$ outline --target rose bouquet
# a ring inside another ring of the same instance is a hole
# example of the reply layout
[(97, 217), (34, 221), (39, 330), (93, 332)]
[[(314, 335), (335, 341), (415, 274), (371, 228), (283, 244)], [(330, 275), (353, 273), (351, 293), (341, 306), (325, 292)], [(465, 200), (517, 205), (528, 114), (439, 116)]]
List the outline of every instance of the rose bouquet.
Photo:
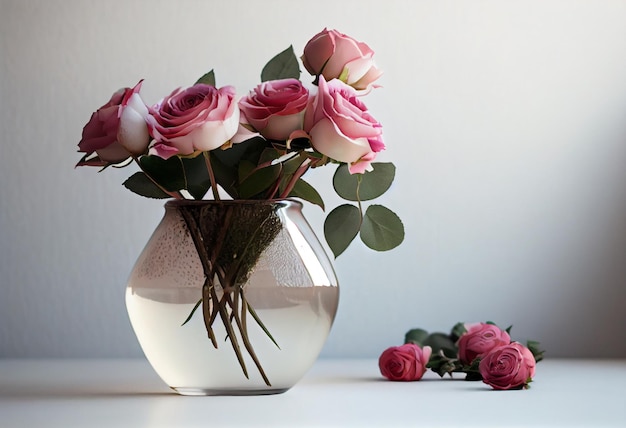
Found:
[[(400, 347), (391, 347), (384, 351), (378, 360), (382, 375), (391, 380), (411, 381), (420, 379), (428, 368), (442, 376), (446, 374), (465, 373), (465, 380), (481, 380), (493, 388), (502, 390), (527, 388), (535, 373), (535, 364), (542, 360), (544, 351), (540, 350), (538, 341), (528, 341), (526, 345), (511, 340), (510, 333), (511, 327), (504, 330), (490, 321), (470, 324), (457, 323), (448, 334), (437, 332), (431, 333), (419, 328), (409, 330), (405, 336), (405, 344)], [(412, 352), (397, 352), (408, 347)], [(406, 367), (419, 367), (410, 371)], [(396, 367), (395, 371), (390, 371), (389, 367)]]
[[(142, 82), (114, 93), (110, 100), (93, 114), (83, 130), (79, 151), (85, 154), (76, 166), (124, 167), (134, 163), (139, 169), (124, 182), (124, 186), (135, 193), (149, 198), (264, 200), (298, 198), (326, 209), (320, 193), (302, 178), (308, 170), (334, 164), (333, 188), (347, 202), (330, 211), (324, 223), (324, 236), (335, 257), (341, 254), (358, 235), (366, 246), (379, 251), (391, 250), (404, 240), (404, 228), (397, 214), (382, 205), (372, 204), (364, 210), (362, 202), (373, 200), (387, 191), (395, 178), (395, 165), (374, 161), (378, 153), (384, 150), (381, 125), (371, 114), (361, 99), (375, 88), (381, 73), (374, 64), (372, 51), (368, 46), (334, 30), (325, 29), (308, 41), (301, 57), (302, 64), (313, 77), (310, 89), (301, 81), (299, 62), (291, 46), (271, 59), (262, 70), (260, 83), (240, 98), (232, 86), (217, 87), (214, 70), (209, 71), (190, 87), (176, 89), (152, 106), (146, 105), (140, 94)], [(212, 214), (210, 222), (195, 211), (182, 216), (202, 263), (204, 278), (202, 295), (184, 323), (188, 322), (200, 304), (209, 338), (218, 347), (212, 325), (217, 318), (221, 319), (243, 371), (247, 375), (237, 337), (241, 337), (246, 349), (266, 382), (270, 385), (248, 339), (245, 317), (248, 312), (273, 342), (272, 336), (246, 300), (243, 288), (251, 268), (278, 231), (268, 226), (271, 222), (259, 220), (265, 213), (253, 214), (235, 231), (231, 215)], [(227, 248), (219, 243), (211, 247), (205, 233), (218, 230), (242, 237), (237, 247)], [(247, 240), (260, 237), (255, 247)]]
[(391, 163), (374, 162), (376, 155), (384, 149), (381, 124), (372, 116), (361, 98), (378, 85), (374, 84), (381, 74), (372, 61), (374, 53), (368, 46), (334, 30), (325, 29), (308, 42), (301, 57), (303, 65), (313, 77), (314, 88), (308, 89), (300, 80), (299, 62), (291, 46), (270, 60), (262, 70), (261, 83), (240, 99), (232, 86), (217, 87), (214, 71), (207, 72), (192, 87), (176, 89), (153, 106), (146, 106), (140, 95), (142, 81), (133, 87), (117, 91), (107, 103), (95, 112), (83, 130), (78, 152), (86, 153), (76, 166), (117, 167), (134, 163), (141, 169), (124, 182), (125, 187), (140, 195), (153, 198), (203, 199), (211, 189), (212, 199), (220, 199), (222, 189), (231, 199), (258, 199), (299, 198), (325, 208), (321, 195), (301, 177), (309, 170), (326, 165), (336, 165), (333, 186), (339, 196), (357, 204), (342, 204), (329, 213), (324, 224), (324, 235), (335, 257), (341, 254), (358, 235), (367, 246), (378, 251), (390, 250), (403, 242), (404, 227), (396, 214), (382, 205), (374, 204), (363, 210), (362, 202), (375, 199), (388, 190), (395, 177), (395, 166)]

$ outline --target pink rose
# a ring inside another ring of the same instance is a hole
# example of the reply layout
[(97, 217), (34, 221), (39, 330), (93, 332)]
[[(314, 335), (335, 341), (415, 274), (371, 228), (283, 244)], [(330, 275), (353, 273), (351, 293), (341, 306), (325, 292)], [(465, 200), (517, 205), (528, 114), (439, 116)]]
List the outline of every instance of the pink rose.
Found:
[(479, 370), (484, 382), (495, 389), (502, 390), (526, 388), (534, 375), (536, 362), (532, 353), (528, 348), (517, 342), (514, 342), (494, 349), (482, 358), (479, 365)]
[(349, 163), (350, 173), (361, 173), (371, 170), (370, 163), (374, 160), (376, 153), (385, 148), (382, 138), (382, 125), (369, 114), (366, 107), (357, 97), (356, 90), (336, 79), (328, 82), (321, 75), (317, 95), (311, 98), (305, 114), (304, 123), (304, 129), (310, 136), (312, 146), (321, 153), (337, 161)]
[(493, 349), (503, 345), (508, 345), (511, 341), (509, 334), (495, 325), (484, 323), (478, 323), (476, 324), (466, 325), (467, 332), (460, 336), (457, 344), (458, 348), (459, 359), (464, 364), (469, 366), (475, 358), (483, 356)]
[(367, 45), (337, 31), (325, 29), (313, 37), (306, 45), (301, 58), (306, 69), (314, 76), (323, 75), (327, 81), (337, 78), (359, 90), (369, 89), (374, 81), (378, 79), (382, 73), (374, 65), (373, 57), (374, 53)]
[(226, 86), (219, 89), (205, 84), (197, 84), (186, 89), (178, 88), (152, 108), (148, 120), (150, 131), (156, 142), (149, 152), (166, 159), (174, 155), (190, 155), (198, 151), (209, 151), (217, 148), (228, 142), (236, 134), (239, 124), (239, 111), (235, 97), (235, 89), (231, 86)]
[[(134, 88), (125, 88), (114, 93), (109, 101), (95, 112), (83, 129), (82, 138), (79, 144), (79, 152), (87, 153), (78, 165), (104, 166), (126, 161), (130, 156), (143, 154), (147, 149), (150, 139), (146, 119), (148, 115), (148, 109), (139, 94), (142, 82), (141, 80)], [(93, 157), (94, 152), (98, 157)]]
[(246, 97), (239, 102), (239, 106), (248, 123), (267, 139), (276, 140), (287, 140), (293, 131), (302, 129), (303, 116), (309, 97), (309, 91), (296, 79), (283, 79), (264, 82), (259, 85)]
[(379, 368), (383, 376), (392, 381), (415, 381), (420, 380), (426, 371), (426, 364), (428, 363), (432, 350), (428, 345), (421, 349), (418, 345), (412, 343), (408, 343), (401, 346), (391, 347), (385, 350), (379, 358)]

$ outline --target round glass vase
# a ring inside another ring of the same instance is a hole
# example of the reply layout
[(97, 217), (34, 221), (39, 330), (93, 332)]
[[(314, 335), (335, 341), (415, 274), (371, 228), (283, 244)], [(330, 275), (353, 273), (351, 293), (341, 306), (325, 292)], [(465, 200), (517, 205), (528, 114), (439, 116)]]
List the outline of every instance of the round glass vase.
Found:
[(165, 203), (165, 214), (137, 261), (130, 275), (126, 292), (126, 305), (132, 326), (147, 359), (165, 383), (181, 395), (249, 395), (282, 393), (297, 383), (314, 363), (328, 336), (338, 307), (339, 288), (331, 262), (301, 211), (302, 204), (294, 200), (248, 201), (176, 201)]

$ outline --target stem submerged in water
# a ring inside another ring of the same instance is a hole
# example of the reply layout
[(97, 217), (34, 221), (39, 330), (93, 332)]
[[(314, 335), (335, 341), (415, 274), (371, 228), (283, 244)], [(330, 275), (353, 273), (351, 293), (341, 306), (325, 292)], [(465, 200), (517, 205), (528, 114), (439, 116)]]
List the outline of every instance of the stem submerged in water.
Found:
[[(258, 248), (253, 244), (262, 238), (263, 232), (267, 230), (266, 224), (270, 216), (259, 222), (253, 233), (246, 235), (246, 242), (237, 254), (233, 254), (235, 260), (226, 267), (220, 265), (220, 260), (224, 260), (225, 243), (228, 231), (233, 227), (233, 206), (224, 205), (217, 225), (212, 224), (212, 231), (217, 232), (214, 244), (209, 248), (203, 237), (203, 227), (201, 216), (197, 218), (189, 211), (184, 209), (180, 210), (201, 262), (205, 278), (202, 290), (202, 312), (207, 333), (215, 348), (219, 347), (213, 329), (213, 322), (219, 316), (226, 330), (227, 337), (230, 341), (238, 361), (245, 376), (249, 378), (238, 334), (244, 347), (256, 366), (266, 385), (272, 386), (257, 356), (248, 334), (247, 316), (248, 312), (276, 346), (276, 342), (245, 297), (241, 279), (246, 276), (250, 267), (243, 261), (257, 260), (263, 247)], [(185, 323), (189, 320), (199, 305), (200, 301), (194, 308)]]

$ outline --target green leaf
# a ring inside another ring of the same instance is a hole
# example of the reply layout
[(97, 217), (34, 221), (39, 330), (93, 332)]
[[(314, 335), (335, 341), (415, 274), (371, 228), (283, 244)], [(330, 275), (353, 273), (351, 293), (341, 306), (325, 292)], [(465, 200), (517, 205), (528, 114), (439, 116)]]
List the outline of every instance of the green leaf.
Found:
[(458, 372), (463, 371), (461, 365), (456, 358), (449, 358), (444, 355), (433, 353), (430, 358), (428, 363), (426, 367), (430, 369), (438, 374), (442, 377), (448, 373), (451, 377), (453, 372)]
[(405, 335), (405, 339), (404, 343), (414, 343), (422, 347), (425, 341), (428, 336), (428, 331), (418, 328), (414, 329), (410, 329)]
[(180, 325), (183, 326), (189, 322), (193, 316), (195, 312), (202, 302), (202, 299), (199, 299), (192, 309), (185, 321)]
[(438, 333), (433, 333), (428, 336), (423, 343), (423, 346), (431, 346), (433, 353), (438, 353), (443, 352), (446, 357), (452, 358), (456, 357), (457, 353), (457, 348), (453, 341), (451, 340), (449, 336), (443, 333)]
[(219, 148), (211, 151), (211, 157), (215, 157), (224, 164), (224, 166), (236, 168), (242, 159), (248, 160), (255, 165), (257, 165), (262, 153), (267, 146), (267, 141), (261, 137), (255, 137), (234, 145), (230, 148), (224, 149)]
[(216, 181), (229, 195), (235, 199), (239, 198), (239, 168), (241, 163), (247, 162), (253, 166), (257, 165), (260, 157), (267, 145), (266, 140), (260, 137), (254, 137), (225, 149), (218, 148), (210, 152), (211, 163)]
[(458, 322), (458, 323), (454, 325), (451, 331), (450, 335), (451, 339), (455, 342), (465, 333), (467, 332), (467, 328), (466, 330), (465, 325), (463, 322)]
[(142, 172), (136, 172), (123, 183), (126, 188), (141, 196), (157, 199), (165, 199), (171, 196), (164, 192), (156, 185)]
[(300, 73), (298, 61), (292, 46), (289, 47), (271, 59), (262, 70), (261, 77), (262, 82), (290, 78), (299, 79)]
[(261, 164), (267, 162), (271, 162), (280, 157), (280, 155), (279, 151), (274, 148), (270, 147), (268, 147), (263, 150), (259, 159), (259, 164)]
[(348, 168), (347, 164), (341, 164), (337, 169), (333, 178), (333, 185), (338, 195), (347, 200), (354, 201), (360, 200), (365, 201), (374, 199), (380, 196), (388, 190), (395, 178), (395, 165), (392, 163), (372, 163), (373, 171), (367, 172), (363, 174), (350, 174)]
[(191, 158), (181, 158), (186, 181), (186, 188), (193, 197), (194, 199), (198, 200), (202, 199), (209, 189), (211, 185), (205, 159), (203, 155), (201, 155)]
[(173, 156), (166, 160), (154, 155), (142, 156), (139, 161), (142, 169), (148, 175), (167, 191), (178, 191), (182, 189), (186, 189), (186, 181), (181, 158), (177, 156)]
[(214, 87), (216, 86), (216, 82), (215, 77), (214, 70), (211, 70), (198, 79), (195, 83), (196, 84), (201, 84), (199, 83), (210, 85)]
[(237, 187), (238, 179), (238, 171), (236, 167), (227, 165), (217, 156), (214, 155), (222, 149), (217, 149), (210, 152), (210, 160), (216, 182), (234, 199), (238, 199), (238, 191)]
[(324, 210), (325, 208), (324, 203), (322, 198), (315, 188), (301, 178), (297, 180), (297, 181), (293, 188), (287, 197), (296, 197), (302, 199), (311, 203), (320, 206)]
[(345, 250), (354, 239), (358, 233), (361, 222), (361, 216), (358, 208), (352, 205), (345, 204), (337, 207), (330, 212), (327, 217), (324, 224), (324, 232), (326, 240), (333, 253), (336, 258)]
[(294, 156), (281, 163), (283, 166), (283, 174), (287, 175), (291, 175), (295, 173), (300, 166), (301, 166), (308, 156), (303, 152)]
[(255, 171), (250, 174), (246, 174), (246, 177), (240, 182), (239, 191), (240, 197), (244, 199), (250, 199), (254, 196), (270, 188), (277, 180), (280, 174), (280, 165), (274, 165), (268, 167), (262, 168)]
[(526, 345), (529, 350), (530, 350), (534, 357), (536, 362), (543, 360), (545, 351), (540, 349), (540, 342), (531, 340), (528, 340)]
[(404, 228), (402, 223), (398, 216), (392, 211), (381, 205), (372, 205), (367, 208), (361, 228), (360, 236), (362, 241), (370, 248), (377, 251), (386, 251), (394, 248), (401, 244), (404, 239)]

